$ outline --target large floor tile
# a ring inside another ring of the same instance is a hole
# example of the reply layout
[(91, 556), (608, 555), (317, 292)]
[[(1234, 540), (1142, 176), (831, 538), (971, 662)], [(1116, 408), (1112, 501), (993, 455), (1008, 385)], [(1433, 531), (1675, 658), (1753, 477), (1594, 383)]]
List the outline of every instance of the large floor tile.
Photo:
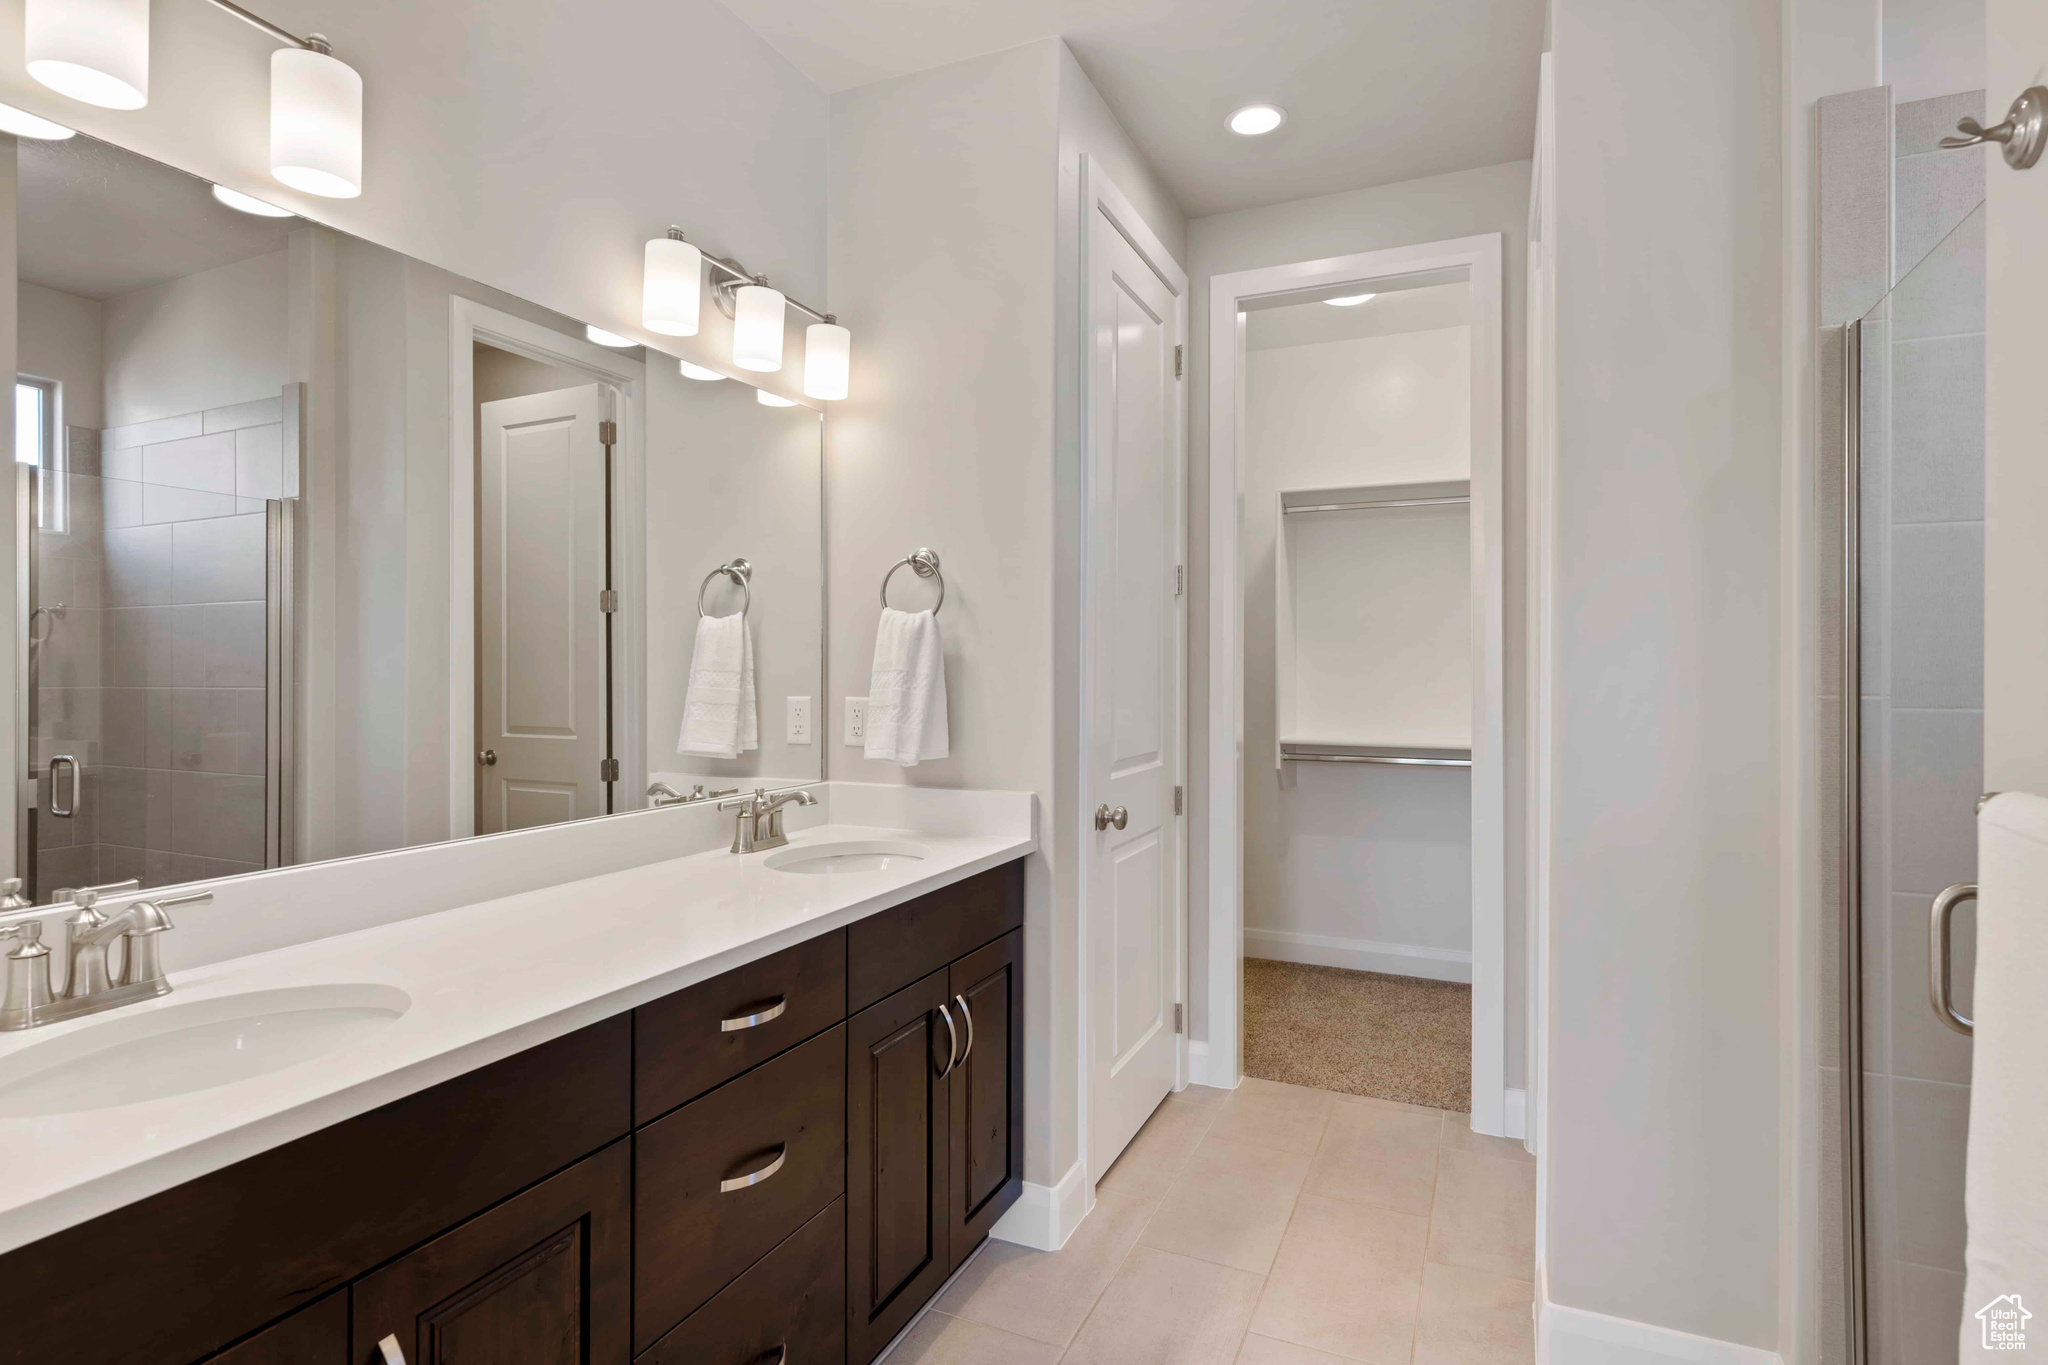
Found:
[(1368, 1107), (1442, 1116), (1449, 1112), (1428, 1106), (1373, 1096), (1354, 1095), (1338, 1093), (1333, 1096), (1334, 1110), (1341, 1110), (1347, 1107)]
[(1315, 1153), (1336, 1097), (1330, 1092), (1248, 1077), (1222, 1106), (1209, 1135), (1231, 1142), (1305, 1154)]
[(1263, 1283), (1258, 1275), (1142, 1246), (1133, 1251), (1115, 1280), (1104, 1292), (1064, 1358), (1066, 1365), (1230, 1365), (1237, 1357)]
[(1114, 1192), (1145, 1198), (1164, 1196), (1220, 1112), (1220, 1101), (1182, 1099), (1181, 1095), (1168, 1095), (1098, 1184), (1098, 1192)]
[(1439, 1140), (1446, 1121), (1441, 1115), (1362, 1106), (1339, 1106), (1334, 1109), (1305, 1187), (1311, 1193), (1426, 1216), (1431, 1210)]
[(1237, 1365), (1352, 1365), (1347, 1358), (1252, 1333), (1247, 1336), (1237, 1359)]
[(1251, 1326), (1258, 1334), (1380, 1365), (1404, 1365), (1409, 1359), (1417, 1315), (1428, 1220), (1360, 1204), (1305, 1195), (1299, 1202)]
[(1140, 1237), (1144, 1245), (1260, 1274), (1265, 1274), (1279, 1247), (1311, 1161), (1308, 1155), (1226, 1142), (1212, 1137), (1201, 1144)]
[(1531, 1365), (1534, 1359), (1533, 1285), (1525, 1281), (1439, 1264), (1425, 1265), (1413, 1359), (1414, 1365)]
[(1441, 1152), (1429, 1243), (1429, 1260), (1518, 1279), (1534, 1280), (1534, 1165), (1447, 1148)]
[(940, 1312), (1061, 1346), (1069, 1342), (1104, 1288), (1114, 1279), (1125, 1256), (1136, 1242), (1156, 1203), (1115, 1194), (1099, 1194), (1095, 1207), (1059, 1252), (1040, 1252), (1012, 1244), (992, 1241), (949, 1287), (935, 1306)]
[(1060, 1347), (933, 1311), (925, 1315), (885, 1359), (886, 1365), (1056, 1365), (1062, 1353)]
[(1441, 1140), (1442, 1146), (1500, 1158), (1520, 1161), (1533, 1164), (1536, 1159), (1520, 1140), (1473, 1133), (1470, 1124), (1470, 1114), (1446, 1114)]

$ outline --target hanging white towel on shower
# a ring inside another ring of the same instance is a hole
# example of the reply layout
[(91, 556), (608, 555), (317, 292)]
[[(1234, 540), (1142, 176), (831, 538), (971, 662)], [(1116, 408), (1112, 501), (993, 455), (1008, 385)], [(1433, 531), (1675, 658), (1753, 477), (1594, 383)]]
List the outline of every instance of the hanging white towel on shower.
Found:
[(885, 607), (880, 613), (867, 707), (865, 757), (890, 761), (906, 767), (949, 755), (949, 740), (942, 642), (933, 610), (908, 613)]
[(677, 753), (729, 758), (758, 748), (758, 716), (751, 636), (744, 613), (727, 616), (698, 618)]

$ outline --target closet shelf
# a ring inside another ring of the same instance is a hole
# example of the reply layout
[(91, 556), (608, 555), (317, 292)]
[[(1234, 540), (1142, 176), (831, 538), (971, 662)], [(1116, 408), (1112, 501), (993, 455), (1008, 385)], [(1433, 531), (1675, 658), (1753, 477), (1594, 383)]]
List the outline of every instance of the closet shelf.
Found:
[(1470, 744), (1448, 745), (1438, 742), (1406, 742), (1354, 741), (1331, 739), (1283, 739), (1279, 742), (1282, 762), (1319, 762), (1467, 768), (1471, 766)]

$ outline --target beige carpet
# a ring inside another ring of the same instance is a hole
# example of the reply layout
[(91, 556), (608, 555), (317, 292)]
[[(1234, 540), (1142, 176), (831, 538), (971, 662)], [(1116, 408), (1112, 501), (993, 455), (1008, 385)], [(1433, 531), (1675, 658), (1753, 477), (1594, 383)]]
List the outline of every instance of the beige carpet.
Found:
[(1259, 1078), (1467, 1113), (1470, 1107), (1471, 987), (1463, 984), (1248, 958), (1244, 962), (1245, 1020), (1244, 1073)]

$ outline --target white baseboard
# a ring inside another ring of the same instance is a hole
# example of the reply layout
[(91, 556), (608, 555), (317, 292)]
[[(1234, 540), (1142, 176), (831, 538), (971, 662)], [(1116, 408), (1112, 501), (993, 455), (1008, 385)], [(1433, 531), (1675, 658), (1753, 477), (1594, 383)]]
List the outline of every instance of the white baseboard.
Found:
[(1050, 1186), (1025, 1181), (1018, 1199), (990, 1230), (991, 1237), (1043, 1251), (1059, 1251), (1089, 1211), (1092, 1201), (1083, 1162), (1076, 1161), (1056, 1185)]
[(1228, 1085), (1209, 1073), (1209, 1044), (1205, 1041), (1190, 1040), (1188, 1044), (1188, 1078), (1190, 1084), (1219, 1088), (1234, 1089), (1242, 1078), (1231, 1080)]
[(1536, 1361), (1542, 1365), (1782, 1365), (1781, 1357), (1775, 1352), (1538, 1300)]
[(1504, 1118), (1505, 1135), (1511, 1138), (1527, 1141), (1527, 1091), (1522, 1089), (1510, 1088), (1505, 1091)]
[(1243, 931), (1244, 957), (1469, 983), (1472, 978), (1472, 960), (1469, 951), (1442, 949), (1247, 927)]

